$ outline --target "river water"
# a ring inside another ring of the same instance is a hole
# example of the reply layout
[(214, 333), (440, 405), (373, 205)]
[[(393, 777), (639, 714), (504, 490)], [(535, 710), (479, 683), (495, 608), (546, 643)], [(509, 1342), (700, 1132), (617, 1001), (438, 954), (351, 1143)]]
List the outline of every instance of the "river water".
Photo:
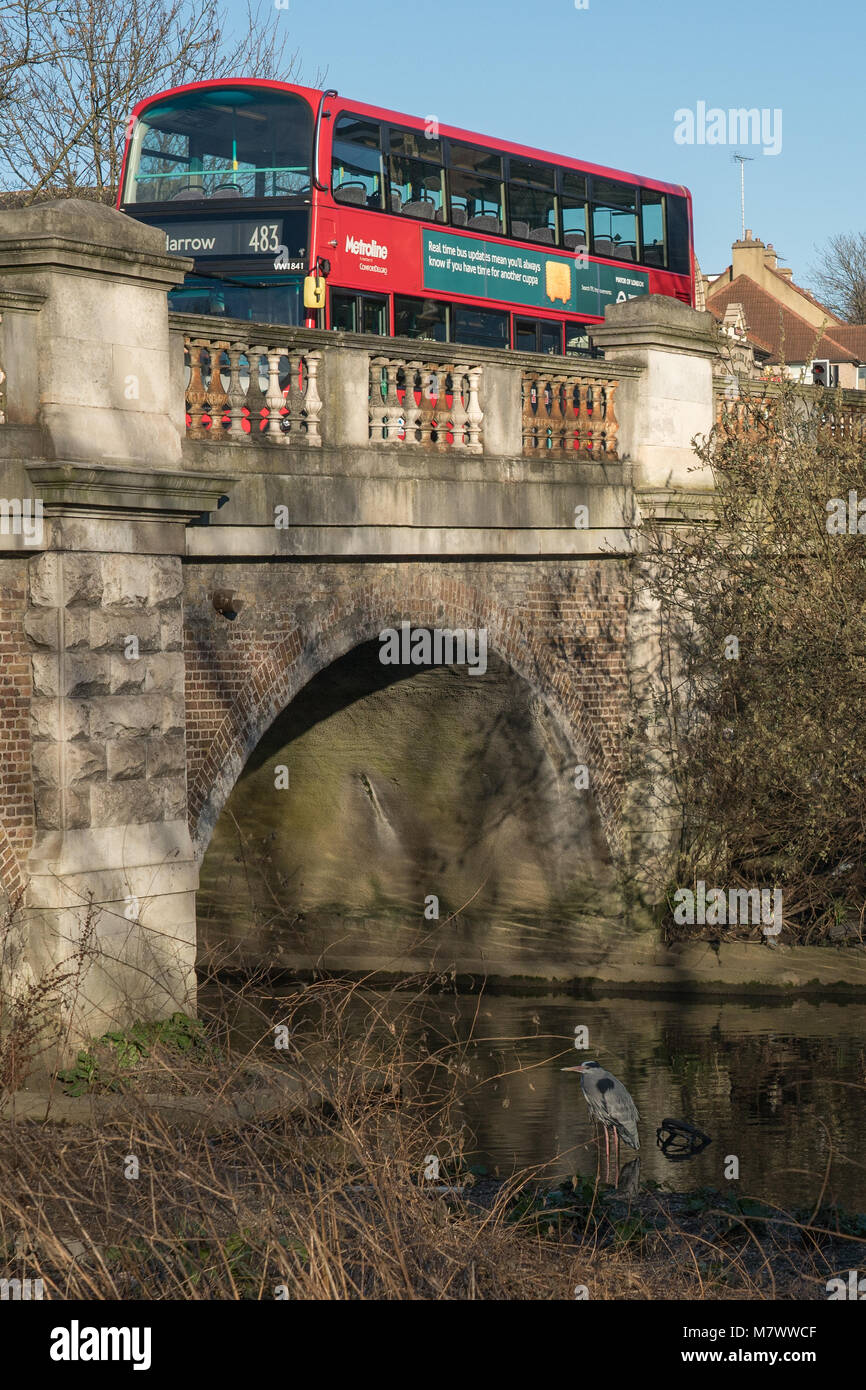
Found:
[[(866, 1212), (866, 1004), (797, 1000), (785, 1003), (749, 1001), (699, 1002), (650, 997), (577, 998), (558, 993), (525, 995), (506, 993), (408, 995), (370, 991), (357, 997), (354, 1015), (359, 1033), (372, 1009), (410, 1019), (413, 1035), (463, 1045), (459, 1114), (468, 1128), (468, 1160), (501, 1177), (533, 1164), (545, 1178), (595, 1173), (597, 1157), (590, 1118), (577, 1075), (562, 1073), (561, 1067), (596, 1059), (624, 1082), (640, 1110), (641, 1182), (649, 1179), (676, 1193), (704, 1187), (727, 1188), (732, 1156), (738, 1160), (739, 1178), (730, 1190), (786, 1206), (835, 1201), (852, 1211)], [(266, 1019), (279, 1022), (297, 985), (270, 992), (231, 1011), (234, 1040), (272, 1046)], [(667, 1116), (685, 1121), (708, 1133), (712, 1141), (698, 1156), (675, 1162), (657, 1146), (656, 1130)], [(575, 1028), (588, 1029), (589, 1048), (575, 1051)]]

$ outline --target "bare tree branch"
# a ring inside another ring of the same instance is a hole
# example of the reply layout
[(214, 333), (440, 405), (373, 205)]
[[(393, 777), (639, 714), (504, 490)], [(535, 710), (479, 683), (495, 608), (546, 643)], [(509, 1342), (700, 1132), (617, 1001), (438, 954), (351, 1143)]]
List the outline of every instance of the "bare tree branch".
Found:
[(811, 278), (819, 298), (840, 318), (850, 323), (866, 324), (866, 231), (855, 234), (839, 234), (831, 237), (823, 251), (819, 263), (810, 270)]
[(263, 0), (248, 0), (245, 19), (232, 38), (227, 10), (212, 0), (5, 0), (0, 16), (0, 187), (8, 191), (5, 201), (27, 203), (46, 196), (90, 196), (109, 202), (115, 197), (121, 170), (126, 124), (132, 107), (143, 98), (170, 87), (208, 78), (252, 76), (289, 81), (299, 76), (298, 52), (289, 50), (285, 14)]

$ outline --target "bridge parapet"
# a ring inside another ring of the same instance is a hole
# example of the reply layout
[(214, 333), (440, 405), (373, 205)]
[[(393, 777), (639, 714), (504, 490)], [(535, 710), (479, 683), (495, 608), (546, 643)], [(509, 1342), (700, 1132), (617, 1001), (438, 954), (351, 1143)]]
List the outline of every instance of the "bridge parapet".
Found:
[[(455, 455), (506, 458), (527, 457), (588, 462), (619, 458), (615, 394), (619, 384), (639, 378), (643, 368), (625, 364), (614, 372), (601, 361), (513, 352), (509, 350), (442, 344), (429, 340), (395, 339), (225, 320), (216, 330), (213, 319), (177, 314), (169, 316), (178, 354), (183, 350), (186, 439), (214, 444), (277, 445), (284, 454), (286, 445), (392, 451), (411, 456)], [(211, 368), (219, 356), (220, 372)]]

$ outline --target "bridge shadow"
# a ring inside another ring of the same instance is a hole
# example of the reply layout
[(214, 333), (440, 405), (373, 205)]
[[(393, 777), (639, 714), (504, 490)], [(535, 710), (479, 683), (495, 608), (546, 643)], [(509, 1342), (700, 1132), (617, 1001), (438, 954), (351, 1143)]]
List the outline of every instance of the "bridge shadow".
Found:
[(574, 755), (549, 709), (523, 678), (493, 652), (483, 675), (455, 666), (383, 666), (378, 641), (362, 643), (315, 676), (276, 719), (251, 754), (221, 813), (203, 863), (198, 915), (205, 954), (251, 967), (415, 970), (452, 964), (462, 972), (545, 974), (550, 963), (568, 956), (569, 934), (576, 921), (598, 922), (618, 908), (614, 873), (593, 795), (574, 789)]

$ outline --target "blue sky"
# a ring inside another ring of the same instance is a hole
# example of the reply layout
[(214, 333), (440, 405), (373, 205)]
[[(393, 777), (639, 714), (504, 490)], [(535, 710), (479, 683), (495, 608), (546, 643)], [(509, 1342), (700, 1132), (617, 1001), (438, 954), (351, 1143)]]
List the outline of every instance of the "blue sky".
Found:
[[(739, 170), (732, 158), (733, 149), (755, 158), (746, 167), (746, 223), (765, 241), (771, 241), (802, 284), (821, 247), (833, 233), (866, 230), (866, 200), (863, 56), (866, 51), (866, 4), (861, 0), (838, 0), (832, 5), (800, 0), (779, 4), (737, 0), (714, 6), (705, 0), (588, 0), (588, 9), (576, 9), (574, 0), (440, 0), (411, 4), (379, 0), (290, 0), (288, 9), (274, 9), (274, 19), (302, 52), (302, 80), (313, 82), (320, 67), (340, 93), (418, 115), (436, 115), (444, 122), (687, 185), (694, 198), (697, 252), (703, 269), (717, 272), (730, 262), (730, 243), (740, 233)], [(696, 108), (701, 100), (708, 107), (781, 110), (781, 152), (765, 155), (761, 145), (679, 144), (674, 141), (675, 111)]]

